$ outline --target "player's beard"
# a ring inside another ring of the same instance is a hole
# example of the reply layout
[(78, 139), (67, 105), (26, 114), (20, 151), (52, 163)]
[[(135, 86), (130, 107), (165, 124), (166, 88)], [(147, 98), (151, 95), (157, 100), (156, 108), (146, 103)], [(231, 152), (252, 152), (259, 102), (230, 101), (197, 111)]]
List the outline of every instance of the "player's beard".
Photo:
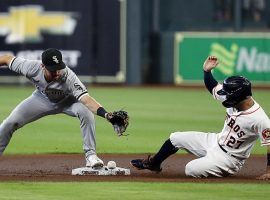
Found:
[(65, 69), (62, 69), (62, 70), (51, 72), (47, 70), (44, 71), (46, 71), (45, 74), (45, 78), (47, 82), (57, 81), (61, 79), (61, 78), (64, 74), (65, 73)]
[(60, 79), (59, 78), (61, 77), (61, 75), (56, 73), (57, 72), (51, 72), (51, 74), (52, 80), (56, 81)]

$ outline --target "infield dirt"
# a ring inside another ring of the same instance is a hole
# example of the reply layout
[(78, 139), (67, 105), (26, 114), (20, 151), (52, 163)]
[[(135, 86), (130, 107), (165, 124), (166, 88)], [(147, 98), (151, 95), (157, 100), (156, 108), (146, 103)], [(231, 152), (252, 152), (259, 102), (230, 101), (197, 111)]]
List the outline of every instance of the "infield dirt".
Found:
[(162, 168), (163, 168), (162, 172), (157, 174), (147, 170), (136, 170), (129, 164), (130, 160), (136, 158), (143, 158), (147, 157), (147, 154), (99, 154), (99, 157), (102, 158), (105, 164), (109, 161), (112, 160), (116, 161), (118, 167), (131, 168), (131, 176), (72, 176), (71, 173), (72, 169), (85, 166), (84, 156), (81, 154), (47, 154), (45, 155), (12, 155), (2, 156), (0, 159), (0, 181), (45, 181), (49, 182), (62, 181), (74, 181), (78, 182), (83, 181), (129, 181), (152, 182), (242, 182), (263, 182), (255, 178), (264, 173), (265, 173), (266, 167), (266, 158), (263, 156), (252, 156), (248, 159), (240, 172), (233, 176), (224, 178), (216, 178), (198, 179), (186, 177), (184, 173), (184, 168), (187, 163), (196, 157), (186, 154), (182, 155), (177, 154), (172, 156), (163, 163)]

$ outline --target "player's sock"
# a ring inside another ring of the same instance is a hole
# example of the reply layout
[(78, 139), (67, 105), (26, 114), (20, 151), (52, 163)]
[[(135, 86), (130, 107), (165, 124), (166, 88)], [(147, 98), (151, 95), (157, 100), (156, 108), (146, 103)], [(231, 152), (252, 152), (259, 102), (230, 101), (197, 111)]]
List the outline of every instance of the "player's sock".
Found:
[(152, 158), (152, 163), (155, 165), (159, 165), (166, 159), (171, 155), (176, 153), (179, 150), (171, 143), (170, 139), (166, 140), (165, 142), (160, 149), (157, 154), (155, 154)]

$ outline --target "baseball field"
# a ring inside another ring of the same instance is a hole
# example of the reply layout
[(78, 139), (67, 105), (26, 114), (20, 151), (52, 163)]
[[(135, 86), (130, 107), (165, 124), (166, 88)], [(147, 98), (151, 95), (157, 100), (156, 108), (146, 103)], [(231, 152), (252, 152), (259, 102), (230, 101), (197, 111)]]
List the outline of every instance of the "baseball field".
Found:
[[(117, 137), (110, 124), (100, 117), (96, 117), (97, 152), (104, 161), (115, 160), (120, 167), (131, 168), (131, 176), (109, 176), (105, 177), (99, 176), (76, 177), (71, 175), (71, 169), (84, 166), (84, 156), (82, 152), (82, 142), (78, 119), (60, 114), (46, 117), (27, 125), (16, 131), (4, 155), (0, 159), (0, 199), (33, 199), (37, 200), (50, 199), (124, 199), (235, 199), (264, 199), (270, 195), (269, 186), (270, 181), (260, 181), (255, 178), (265, 172), (266, 162), (265, 157), (266, 149), (257, 141), (252, 154), (241, 171), (233, 177), (222, 178), (200, 179), (188, 178), (184, 176), (184, 167), (187, 162), (194, 158), (184, 152), (180, 152), (166, 160), (163, 166), (163, 171), (158, 174), (147, 171), (137, 171), (128, 164), (130, 159), (145, 156), (150, 153), (155, 153), (172, 132), (177, 131), (198, 130), (206, 132), (219, 132), (223, 126), (225, 114), (224, 109), (219, 102), (216, 102), (204, 88), (190, 89), (175, 87), (105, 87), (89, 86), (89, 93), (103, 105), (109, 111), (117, 110), (122, 108), (128, 111), (130, 116), (130, 125), (127, 130), (128, 136), (124, 137)], [(0, 90), (1, 94), (0, 103), (0, 121), (4, 120), (16, 105), (31, 94), (34, 89), (33, 87), (24, 87), (2, 86)], [(253, 91), (255, 99), (270, 116), (269, 90), (257, 90)]]

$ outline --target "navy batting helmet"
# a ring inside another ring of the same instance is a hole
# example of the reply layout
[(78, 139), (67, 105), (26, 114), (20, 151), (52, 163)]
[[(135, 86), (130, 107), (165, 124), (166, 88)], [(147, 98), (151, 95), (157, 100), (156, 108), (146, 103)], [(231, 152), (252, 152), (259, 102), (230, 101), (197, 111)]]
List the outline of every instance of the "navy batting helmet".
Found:
[(234, 107), (239, 103), (247, 98), (247, 97), (252, 96), (251, 87), (251, 82), (246, 78), (242, 76), (233, 76), (226, 78), (223, 82), (223, 88), (219, 91), (218, 92), (219, 95), (226, 95), (226, 100), (222, 103), (225, 107), (229, 108), (230, 107)]

